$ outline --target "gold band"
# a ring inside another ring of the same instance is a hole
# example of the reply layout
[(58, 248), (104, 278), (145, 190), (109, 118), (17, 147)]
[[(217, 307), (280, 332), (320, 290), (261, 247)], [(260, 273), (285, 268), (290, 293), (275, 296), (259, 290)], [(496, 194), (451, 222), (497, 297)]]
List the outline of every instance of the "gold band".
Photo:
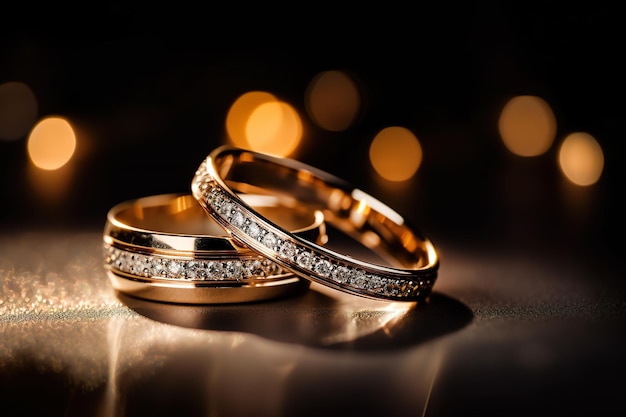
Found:
[(264, 301), (289, 296), (300, 293), (309, 288), (310, 282), (291, 273), (283, 276), (256, 280), (236, 281), (194, 281), (166, 282), (162, 280), (138, 277), (127, 274), (117, 273), (109, 270), (107, 273), (113, 288), (120, 292), (135, 297), (155, 301), (183, 304), (222, 304)]
[[(307, 279), (339, 290), (369, 298), (399, 301), (420, 301), (428, 297), (436, 280), (439, 263), (438, 255), (431, 241), (391, 208), (369, 195), (338, 178), (297, 161), (222, 145), (210, 153), (199, 167), (192, 181), (192, 193), (203, 208), (237, 240), (285, 268)], [(263, 194), (293, 200), (293, 205), (323, 212), (326, 224), (342, 231), (362, 247), (369, 249), (373, 257), (349, 255), (338, 248), (333, 249), (289, 232), (282, 223), (268, 218), (247, 203), (241, 193)]]
[[(105, 266), (110, 272), (109, 279), (116, 290), (151, 300), (185, 303), (217, 303), (255, 301), (283, 295), (302, 288), (302, 280), (278, 264), (239, 244), (230, 237), (223, 228), (209, 217), (190, 194), (179, 193), (145, 197), (120, 203), (109, 210), (103, 234), (103, 246)], [(323, 244), (326, 237), (322, 213), (289, 207), (275, 197), (246, 195), (245, 200), (270, 218), (279, 218), (287, 222), (294, 233)]]

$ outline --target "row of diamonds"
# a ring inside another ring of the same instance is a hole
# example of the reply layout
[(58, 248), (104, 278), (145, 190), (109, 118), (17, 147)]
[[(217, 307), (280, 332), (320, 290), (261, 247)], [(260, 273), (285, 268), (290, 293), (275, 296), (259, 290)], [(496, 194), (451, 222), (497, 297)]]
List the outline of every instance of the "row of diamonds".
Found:
[(276, 256), (286, 261), (290, 264), (295, 263), (300, 267), (326, 281), (331, 281), (343, 287), (350, 287), (362, 292), (396, 298), (416, 298), (427, 295), (432, 285), (432, 281), (428, 276), (418, 280), (398, 279), (378, 275), (353, 266), (322, 256), (299, 244), (283, 233), (271, 229), (262, 223), (257, 221), (227, 194), (214, 184), (206, 171), (202, 170), (199, 174), (205, 175), (204, 182), (201, 181), (199, 189), (203, 192), (206, 203), (211, 209), (237, 229), (274, 252)]
[(253, 278), (257, 279), (270, 277), (286, 273), (288, 272), (274, 262), (262, 257), (246, 259), (239, 259), (235, 258), (210, 260), (195, 260), (175, 258), (153, 255), (146, 255), (120, 249), (105, 243), (103, 247), (104, 251), (105, 266), (115, 270), (142, 277), (151, 277), (186, 280), (198, 280), (203, 281), (212, 280), (239, 280)]

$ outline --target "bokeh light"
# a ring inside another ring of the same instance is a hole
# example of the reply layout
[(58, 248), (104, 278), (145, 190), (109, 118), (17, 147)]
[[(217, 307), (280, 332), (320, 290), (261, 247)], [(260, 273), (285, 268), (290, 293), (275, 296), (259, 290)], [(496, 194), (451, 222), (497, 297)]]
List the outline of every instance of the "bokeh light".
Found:
[(255, 109), (250, 116), (247, 122), (245, 132), (250, 149), (256, 151), (283, 157), (290, 156), (298, 146), (302, 138), (302, 123), (300, 117), (293, 107), (285, 102), (276, 101), (263, 103)]
[(554, 142), (556, 131), (556, 120), (552, 110), (546, 101), (536, 96), (525, 95), (514, 97), (506, 103), (501, 112), (498, 126), (502, 141), (510, 152), (519, 156), (528, 157), (538, 156), (546, 152)]
[(355, 83), (348, 75), (340, 71), (327, 71), (319, 74), (310, 82), (305, 94), (305, 105), (309, 116), (314, 123), (320, 127), (327, 130), (336, 132), (345, 130), (352, 125), (359, 111), (361, 101), (359, 92)]
[(55, 170), (61, 168), (70, 160), (74, 153), (76, 146), (76, 139), (74, 131), (72, 127), (66, 119), (58, 117), (49, 117), (42, 120), (32, 129), (27, 142), (29, 156), (33, 164), (39, 168), (47, 170)]
[(250, 148), (246, 134), (246, 127), (250, 116), (258, 106), (265, 103), (277, 101), (276, 97), (268, 92), (258, 91), (252, 91), (243, 94), (236, 99), (231, 106), (227, 115), (226, 122), (226, 128), (230, 142), (235, 146), (247, 149)]
[(38, 109), (38, 104), (34, 94), (27, 84), (19, 82), (7, 82), (0, 85), (0, 140), (15, 140), (26, 136), (36, 120)]
[(378, 174), (385, 179), (398, 182), (410, 179), (417, 171), (421, 163), (423, 154), (421, 146), (417, 138), (411, 131), (406, 128), (398, 126), (392, 126), (381, 130), (375, 137), (371, 143), (369, 151), (370, 162)]
[(575, 184), (581, 186), (587, 186), (595, 184), (599, 179), (602, 173), (604, 165), (604, 156), (601, 147), (594, 137), (587, 133), (581, 132), (577, 132), (569, 135), (565, 138), (561, 144), (558, 155), (559, 166), (565, 177)]

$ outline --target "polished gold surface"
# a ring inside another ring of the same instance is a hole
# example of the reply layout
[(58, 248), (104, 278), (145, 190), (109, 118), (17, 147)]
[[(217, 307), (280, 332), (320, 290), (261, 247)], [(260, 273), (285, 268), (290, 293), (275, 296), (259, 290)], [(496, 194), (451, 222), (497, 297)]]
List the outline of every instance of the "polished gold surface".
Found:
[(136, 277), (130, 274), (118, 273), (108, 270), (108, 277), (112, 285), (116, 290), (129, 295), (150, 300), (184, 304), (214, 304), (256, 302), (293, 295), (303, 291), (309, 288), (310, 282), (290, 273), (286, 273), (281, 276), (277, 275), (268, 278), (237, 280), (210, 280), (206, 281), (192, 280), (167, 281), (169, 280)]
[[(192, 183), (192, 193), (204, 209), (237, 239), (275, 262), (305, 278), (339, 290), (366, 297), (402, 301), (423, 301), (428, 297), (436, 280), (439, 263), (438, 254), (432, 242), (393, 209), (371, 196), (336, 177), (297, 161), (222, 145), (211, 152), (198, 169)], [(292, 234), (282, 224), (265, 217), (242, 199), (239, 193), (265, 194), (291, 200), (295, 206), (323, 212), (326, 223), (355, 241), (366, 251), (346, 251), (345, 246), (335, 245), (331, 237), (325, 247)], [(269, 245), (264, 239), (266, 235), (271, 237)]]

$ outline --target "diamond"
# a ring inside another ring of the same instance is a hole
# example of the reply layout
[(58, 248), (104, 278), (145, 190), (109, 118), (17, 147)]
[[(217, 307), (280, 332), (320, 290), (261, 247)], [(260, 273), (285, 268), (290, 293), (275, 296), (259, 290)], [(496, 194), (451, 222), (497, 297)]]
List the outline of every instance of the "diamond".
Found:
[(384, 285), (384, 279), (376, 275), (368, 275), (368, 286), (369, 290), (376, 292), (380, 292), (382, 289)]
[(389, 280), (388, 280), (382, 290), (385, 295), (392, 296), (396, 296), (400, 294), (400, 289), (397, 281)]
[(261, 261), (257, 259), (255, 259), (245, 263), (245, 272), (247, 276), (262, 276), (263, 273), (264, 275), (263, 265)]
[(210, 278), (213, 279), (220, 280), (224, 279), (224, 274), (222, 262), (212, 261), (207, 263), (207, 270)]
[(340, 283), (349, 283), (350, 271), (348, 267), (344, 265), (338, 265), (334, 270), (332, 274), (332, 279)]
[(150, 264), (149, 262), (149, 258), (145, 257), (138, 257), (135, 261), (134, 265), (131, 267), (134, 271), (135, 274), (140, 275), (144, 275), (148, 272)]
[(296, 245), (293, 243), (288, 241), (284, 241), (280, 247), (279, 251), (279, 255), (284, 258), (291, 260), (296, 254)]
[[(196, 274), (198, 279), (205, 280), (209, 279), (208, 269), (207, 264), (203, 262), (204, 263), (199, 264), (197, 269), (196, 270)], [(190, 277), (190, 279), (194, 279), (192, 278)]]
[(245, 220), (246, 220), (244, 216), (240, 211), (236, 210), (233, 215), (231, 221), (234, 226), (241, 229), (244, 224)]
[(177, 276), (181, 269), (181, 265), (177, 262), (173, 260), (169, 262), (168, 267), (169, 272), (174, 276)]
[(278, 238), (273, 233), (269, 232), (267, 233), (266, 233), (262, 240), (262, 243), (267, 247), (271, 249), (275, 250), (276, 246), (278, 242)]
[(367, 286), (367, 277), (365, 273), (360, 270), (357, 270), (353, 271), (352, 276), (350, 283), (357, 288), (361, 289), (365, 289)]
[(237, 261), (227, 261), (224, 268), (224, 277), (227, 279), (238, 279), (241, 277), (242, 271), (242, 266), (241, 262)]
[(298, 265), (304, 268), (309, 268), (310, 265), (313, 257), (311, 253), (302, 250), (298, 250), (296, 256), (296, 261)]
[(198, 276), (197, 270), (199, 266), (196, 262), (192, 261), (187, 262), (187, 266), (184, 270), (182, 274), (181, 274), (184, 278), (192, 280), (197, 278)]
[(331, 264), (328, 260), (316, 258), (314, 262), (313, 271), (319, 275), (325, 277), (326, 277), (330, 276), (331, 270)]
[(224, 201), (219, 210), (220, 214), (224, 215), (223, 216), (223, 217), (227, 217), (230, 216), (233, 210), (233, 204), (228, 201)]
[(247, 235), (251, 237), (256, 240), (259, 236), (261, 232), (261, 229), (258, 224), (254, 222), (250, 222), (246, 230)]

